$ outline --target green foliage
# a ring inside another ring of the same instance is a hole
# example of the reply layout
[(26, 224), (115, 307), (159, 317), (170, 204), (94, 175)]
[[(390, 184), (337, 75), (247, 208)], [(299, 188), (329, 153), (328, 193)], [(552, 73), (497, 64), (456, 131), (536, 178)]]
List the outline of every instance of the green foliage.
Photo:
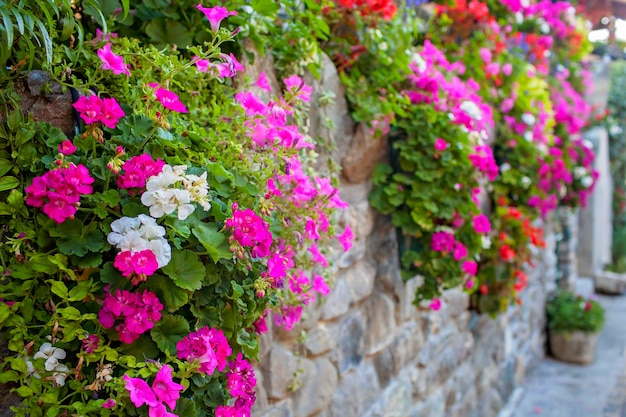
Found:
[(599, 303), (594, 300), (589, 300), (566, 291), (560, 291), (548, 301), (547, 305), (548, 327), (553, 331), (559, 333), (566, 333), (576, 331), (581, 331), (587, 333), (597, 333), (602, 329), (604, 322), (604, 309)]
[(626, 272), (626, 92), (623, 87), (626, 83), (626, 64), (622, 61), (614, 61), (611, 66), (611, 87), (608, 104), (610, 115), (607, 121), (607, 128), (609, 135), (610, 167), (614, 185), (613, 202), (613, 228), (612, 255), (613, 263), (609, 268), (621, 272)]

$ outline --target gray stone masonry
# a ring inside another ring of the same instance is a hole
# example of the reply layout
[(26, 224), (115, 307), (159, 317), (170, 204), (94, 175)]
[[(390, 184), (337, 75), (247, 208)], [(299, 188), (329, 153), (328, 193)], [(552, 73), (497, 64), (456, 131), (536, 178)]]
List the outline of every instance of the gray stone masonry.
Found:
[[(306, 308), (302, 322), (290, 333), (274, 328), (262, 337), (257, 395), (254, 417), (495, 417), (526, 373), (544, 354), (545, 301), (549, 284), (554, 282), (556, 271), (555, 237), (551, 230), (546, 230), (547, 248), (535, 255), (535, 268), (528, 271), (529, 283), (521, 298), (522, 302), (495, 320), (469, 310), (469, 296), (460, 289), (448, 290), (442, 300), (442, 308), (436, 312), (412, 304), (415, 290), (421, 283), (420, 276), (404, 283), (400, 276), (395, 229), (385, 217), (377, 214), (368, 204), (368, 195), (372, 186), (370, 177), (376, 163), (385, 157), (388, 146), (384, 139), (374, 139), (366, 126), (353, 124), (349, 116), (343, 92), (335, 69), (329, 59), (325, 58), (322, 77), (314, 83), (315, 98), (332, 91), (336, 101), (317, 110), (316, 101), (312, 100), (310, 133), (335, 142), (337, 146), (318, 150), (322, 156), (342, 166), (341, 197), (351, 205), (339, 220), (341, 226), (349, 224), (354, 232), (353, 248), (344, 254), (337, 248), (327, 248), (336, 271), (334, 288), (326, 299)], [(269, 71), (272, 62), (259, 58), (249, 69), (252, 78), (262, 70)], [(332, 116), (332, 127), (319, 122)], [(307, 334), (307, 338), (297, 338), (303, 329)]]

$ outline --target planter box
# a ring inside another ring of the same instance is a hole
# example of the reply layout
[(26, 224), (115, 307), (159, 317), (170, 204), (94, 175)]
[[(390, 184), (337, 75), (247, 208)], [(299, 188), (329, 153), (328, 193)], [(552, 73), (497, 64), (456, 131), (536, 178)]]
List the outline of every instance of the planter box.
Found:
[(594, 361), (595, 351), (599, 333), (586, 333), (581, 331), (577, 331), (566, 333), (555, 333), (550, 330), (549, 337), (550, 347), (553, 355), (556, 359), (568, 362), (582, 364), (588, 364)]

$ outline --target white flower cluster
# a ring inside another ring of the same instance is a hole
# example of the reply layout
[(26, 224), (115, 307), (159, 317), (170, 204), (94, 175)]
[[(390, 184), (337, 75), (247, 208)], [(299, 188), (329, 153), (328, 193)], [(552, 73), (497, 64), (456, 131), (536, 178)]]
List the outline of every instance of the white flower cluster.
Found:
[(582, 186), (586, 188), (590, 188), (593, 183), (593, 179), (592, 176), (590, 176), (588, 172), (584, 167), (579, 166), (574, 169), (574, 176), (575, 178), (580, 180)]
[(159, 268), (166, 266), (171, 261), (171, 247), (164, 237), (166, 233), (165, 229), (157, 224), (154, 218), (141, 213), (137, 218), (123, 217), (111, 223), (112, 232), (108, 235), (107, 239), (110, 244), (115, 246), (122, 251), (129, 251), (133, 253), (145, 250), (151, 250), (155, 255)]
[[(190, 203), (195, 202), (201, 205), (205, 211), (209, 210), (211, 206), (208, 199), (208, 184), (206, 180), (207, 176), (206, 171), (200, 176), (186, 174), (187, 166), (183, 165), (173, 167), (169, 165), (165, 165), (161, 173), (155, 176), (148, 178), (146, 185), (146, 189), (141, 198), (142, 203), (149, 208), (151, 217), (159, 218), (177, 211), (178, 220), (185, 220), (194, 212), (195, 206)], [(182, 184), (183, 188), (176, 188), (176, 186)]]
[(477, 104), (471, 101), (463, 101), (459, 107), (459, 108), (472, 118), (475, 120), (481, 120), (482, 118), (482, 113), (480, 109)]
[[(47, 342), (42, 344), (38, 352), (37, 351), (32, 359), (45, 359), (44, 369), (48, 372), (54, 372), (53, 377), (57, 385), (64, 386), (66, 377), (69, 372), (69, 368), (59, 361), (66, 358), (66, 352), (62, 349), (53, 347), (50, 343)], [(40, 378), (34, 367), (30, 361), (27, 361), (27, 371), (37, 378)]]

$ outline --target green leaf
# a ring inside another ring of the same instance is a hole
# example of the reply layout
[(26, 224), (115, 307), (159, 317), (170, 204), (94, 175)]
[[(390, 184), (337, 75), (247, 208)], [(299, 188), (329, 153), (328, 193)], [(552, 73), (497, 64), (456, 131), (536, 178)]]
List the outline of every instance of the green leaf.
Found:
[(84, 228), (82, 221), (78, 219), (71, 221), (67, 221), (58, 226), (57, 230), (60, 235), (57, 245), (62, 254), (71, 255), (83, 256), (89, 252), (97, 252), (104, 248), (105, 244), (105, 238), (101, 231), (97, 229), (97, 224), (93, 223)]
[(256, 12), (263, 16), (270, 17), (274, 16), (280, 8), (280, 3), (273, 0), (251, 0), (251, 6), (254, 10)]
[(138, 361), (143, 362), (147, 359), (155, 359), (159, 356), (160, 352), (158, 348), (152, 339), (147, 335), (143, 334), (136, 340), (131, 344), (123, 344), (119, 349), (122, 353), (135, 356), (138, 360)]
[(29, 397), (33, 395), (33, 393), (32, 389), (27, 386), (22, 385), (15, 391), (19, 396), (24, 397)]
[(205, 269), (198, 257), (194, 252), (187, 250), (182, 251), (174, 249), (172, 252), (172, 258), (169, 264), (163, 268), (163, 272), (169, 276), (175, 284), (181, 288), (191, 290), (197, 290), (201, 288), (203, 279), (205, 275)]
[(60, 308), (55, 311), (66, 319), (71, 320), (78, 320), (81, 318), (81, 314), (79, 310), (74, 307), (67, 307), (63, 308)]
[(1, 373), (0, 374), (0, 382), (1, 384), (5, 384), (9, 382), (15, 382), (19, 380), (19, 375), (16, 371), (12, 370), (11, 370)]
[(0, 323), (2, 323), (10, 316), (11, 312), (10, 307), (5, 303), (0, 303)]
[(128, 285), (129, 281), (114, 267), (113, 262), (107, 262), (103, 267), (100, 273), (100, 280), (106, 284), (110, 284), (113, 289), (118, 289), (123, 288)]
[(176, 402), (176, 407), (174, 411), (174, 414), (180, 417), (194, 417), (198, 416), (198, 412), (196, 411), (196, 407), (194, 401), (190, 399), (186, 398), (181, 398)]
[(90, 288), (92, 284), (92, 280), (90, 279), (88, 280), (79, 282), (78, 285), (73, 288), (69, 291), (69, 301), (81, 301), (86, 297), (89, 292)]
[(184, 305), (189, 301), (189, 296), (187, 292), (177, 286), (167, 277), (158, 275), (154, 275), (143, 285), (156, 294), (163, 303), (168, 312), (174, 312)]
[(181, 316), (172, 315), (168, 314), (164, 314), (162, 318), (150, 332), (151, 337), (156, 343), (160, 350), (169, 354), (176, 352), (176, 343), (189, 334), (189, 324), (185, 318)]
[(47, 281), (51, 286), (51, 292), (56, 295), (65, 300), (66, 299), (68, 298), (68, 289), (66, 285), (61, 281), (57, 281), (49, 280)]
[(14, 164), (10, 161), (6, 159), (0, 158), (0, 176), (2, 176), (7, 173), (7, 172), (13, 168)]
[[(227, 240), (225, 235), (218, 232), (217, 229), (217, 225), (212, 223), (201, 223), (193, 227), (192, 233), (197, 237), (199, 241), (206, 250), (216, 264), (220, 257), (229, 258), (231, 254), (227, 244), (225, 245), (227, 250), (227, 256), (222, 256), (220, 255), (225, 254), (223, 245)], [(223, 251), (218, 250), (221, 246)]]
[(8, 177), (1, 177), (0, 180), (0, 191), (4, 191), (12, 189), (17, 187), (20, 183), (18, 179), (14, 177), (10, 176), (6, 176)]
[(146, 32), (151, 39), (157, 44), (164, 44), (169, 45), (174, 44), (181, 48), (187, 48), (192, 42), (192, 38), (191, 34), (184, 25), (177, 21), (162, 18), (160, 19), (153, 19), (146, 27)]

